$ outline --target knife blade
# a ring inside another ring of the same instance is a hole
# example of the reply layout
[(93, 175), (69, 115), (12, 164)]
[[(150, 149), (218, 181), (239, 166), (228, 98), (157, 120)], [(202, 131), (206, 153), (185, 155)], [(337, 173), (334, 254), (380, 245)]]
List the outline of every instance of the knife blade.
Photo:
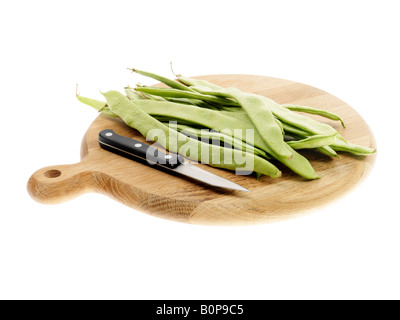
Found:
[(250, 192), (249, 190), (239, 185), (193, 165), (186, 161), (184, 157), (178, 154), (168, 154), (147, 144), (134, 139), (117, 134), (111, 129), (106, 129), (99, 132), (99, 144), (101, 148), (122, 156), (142, 163), (151, 166), (156, 166), (163, 169), (168, 169), (181, 175), (189, 177), (215, 187), (244, 191)]

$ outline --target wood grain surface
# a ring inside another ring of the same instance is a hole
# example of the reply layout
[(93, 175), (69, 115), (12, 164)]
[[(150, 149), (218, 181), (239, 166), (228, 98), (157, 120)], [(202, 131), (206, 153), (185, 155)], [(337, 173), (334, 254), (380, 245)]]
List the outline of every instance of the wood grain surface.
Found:
[[(202, 168), (241, 185), (252, 192), (246, 192), (222, 190), (197, 183), (173, 174), (166, 173), (114, 154), (100, 148), (98, 142), (98, 131), (109, 128), (119, 134), (128, 136), (145, 142), (144, 138), (135, 130), (127, 126), (121, 120), (99, 115), (90, 126), (82, 140), (81, 151), (81, 162), (69, 165), (58, 165), (40, 169), (31, 176), (28, 182), (28, 190), (31, 196), (39, 202), (53, 204), (68, 200), (88, 192), (99, 192), (137, 210), (159, 217), (187, 223), (211, 225), (241, 225), (272, 222), (294, 217), (307, 213), (326, 205), (347, 193), (363, 180), (371, 170), (376, 156), (357, 156), (340, 153), (340, 159), (331, 159), (326, 156), (310, 151), (300, 152), (310, 160), (321, 179), (308, 181), (279, 165), (283, 173), (282, 177), (274, 179), (264, 176), (258, 182), (254, 176), (239, 176), (232, 172), (198, 164)], [(347, 104), (331, 94), (311, 86), (291, 81), (268, 77), (249, 75), (210, 75), (196, 78), (205, 79), (224, 87), (232, 86), (248, 92), (252, 92), (270, 97), (279, 103), (289, 103), (306, 105), (334, 112), (343, 117), (347, 128), (342, 128), (339, 123), (316, 116), (311, 117), (330, 124), (343, 135), (345, 139), (353, 143), (375, 148), (375, 140), (368, 126), (359, 114)]]

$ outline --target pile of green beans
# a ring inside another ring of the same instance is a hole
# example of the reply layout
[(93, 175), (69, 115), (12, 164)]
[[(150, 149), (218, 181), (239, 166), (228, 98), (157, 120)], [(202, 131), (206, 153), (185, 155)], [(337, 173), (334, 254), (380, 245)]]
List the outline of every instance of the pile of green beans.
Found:
[[(153, 129), (159, 129), (168, 137), (173, 137), (177, 143), (171, 144), (169, 139), (158, 142), (171, 152), (177, 152), (191, 159), (200, 161), (209, 165), (235, 171), (246, 170), (241, 163), (234, 161), (238, 154), (254, 161), (254, 171), (258, 178), (262, 175), (273, 177), (281, 177), (281, 172), (276, 165), (282, 164), (306, 179), (318, 179), (319, 177), (307, 159), (295, 150), (310, 149), (331, 157), (338, 157), (337, 152), (345, 152), (357, 155), (369, 155), (375, 153), (375, 149), (349, 143), (331, 126), (308, 117), (302, 113), (314, 114), (335, 121), (339, 121), (345, 127), (343, 119), (334, 113), (308, 106), (289, 104), (281, 105), (267, 97), (241, 91), (235, 88), (224, 88), (208, 81), (178, 76), (175, 81), (156, 74), (135, 69), (129, 70), (163, 83), (167, 87), (155, 87), (138, 85), (134, 88), (125, 87), (125, 95), (116, 91), (110, 91), (103, 94), (107, 101), (100, 101), (76, 95), (80, 101), (111, 117), (119, 117), (128, 125), (136, 129), (145, 136)], [(194, 154), (188, 154), (187, 144), (197, 150)], [(211, 155), (218, 155), (219, 163), (213, 163)], [(227, 154), (227, 145), (232, 146)], [(252, 135), (245, 134), (251, 129)]]

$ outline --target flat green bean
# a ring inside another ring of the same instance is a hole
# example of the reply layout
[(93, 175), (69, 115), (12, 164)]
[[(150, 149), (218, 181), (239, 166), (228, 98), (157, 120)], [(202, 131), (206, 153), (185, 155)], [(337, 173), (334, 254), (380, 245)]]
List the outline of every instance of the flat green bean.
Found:
[(220, 108), (211, 103), (204, 101), (196, 99), (182, 98), (176, 98), (168, 97), (164, 97), (164, 99), (170, 102), (174, 102), (178, 103), (191, 105), (214, 110), (219, 110)]
[[(248, 126), (254, 128), (254, 130), (256, 130), (253, 124), (245, 111), (235, 111), (235, 112), (220, 110), (219, 112), (224, 115), (238, 119), (248, 124)], [(280, 128), (282, 133), (283, 136), (285, 132), (282, 122), (275, 118), (274, 119), (276, 123)]]
[(339, 158), (339, 157), (335, 150), (328, 146), (324, 146), (322, 147), (316, 148), (317, 151), (321, 153), (330, 157), (334, 157)]
[(216, 140), (221, 142), (226, 143), (240, 150), (252, 153), (259, 156), (263, 157), (267, 159), (272, 158), (266, 154), (263, 150), (257, 148), (234, 137), (223, 132), (211, 131), (207, 129), (200, 129), (178, 124), (169, 123), (168, 126), (180, 131), (182, 133), (196, 137), (202, 139)]
[(161, 101), (166, 101), (179, 103), (186, 104), (195, 105), (201, 107), (205, 107), (214, 109), (214, 107), (208, 103), (204, 101), (196, 99), (183, 98), (163, 97), (142, 92), (139, 95), (136, 91), (135, 93), (131, 88), (126, 88), (126, 92), (128, 97), (132, 100), (136, 97), (146, 98), (147, 99)]
[[(264, 101), (268, 108), (272, 113), (275, 116), (282, 122), (284, 122), (308, 132), (314, 134), (320, 134), (327, 135), (332, 134), (336, 132), (331, 126), (324, 124), (304, 116), (295, 113), (288, 109), (283, 107), (271, 99), (261, 95), (257, 95), (260, 99)], [(191, 88), (205, 95), (212, 95), (220, 97), (223, 96), (227, 97), (231, 97), (228, 91), (231, 89), (236, 90), (238, 89), (230, 88), (225, 89), (215, 85), (205, 80), (198, 80), (195, 82), (193, 82)], [(185, 79), (186, 83), (190, 83), (191, 80)]]
[(175, 89), (164, 88), (152, 87), (144, 87), (140, 86), (134, 89), (137, 91), (147, 93), (163, 97), (183, 98), (196, 99), (223, 105), (236, 105), (236, 102), (226, 99), (224, 99), (213, 96), (206, 95), (196, 92), (183, 91)]
[(212, 95), (222, 97), (222, 96), (236, 100), (243, 110), (245, 111), (264, 141), (273, 152), (280, 157), (285, 157), (290, 159), (293, 156), (283, 139), (282, 129), (276, 122), (269, 106), (273, 100), (265, 100), (260, 98), (260, 96), (253, 94), (245, 93), (235, 88), (227, 88), (211, 89), (212, 85), (205, 86), (206, 81), (202, 80), (200, 86), (192, 86), (193, 89), (205, 95)]
[(76, 96), (79, 101), (87, 105), (108, 116), (113, 117), (118, 117), (118, 116), (114, 114), (111, 110), (110, 111), (106, 102), (93, 99), (84, 97), (78, 95)]
[[(177, 80), (172, 80), (156, 74), (134, 69), (130, 69), (134, 72), (161, 82), (168, 87), (146, 87), (138, 85), (133, 91), (128, 87), (125, 91), (127, 97), (116, 91), (110, 91), (103, 94), (107, 102), (87, 98), (76, 95), (79, 101), (90, 106), (108, 116), (121, 118), (126, 124), (135, 128), (145, 136), (151, 129), (158, 129), (165, 134), (166, 141), (158, 141), (168, 150), (180, 153), (187, 157), (213, 166), (237, 171), (244, 170), (244, 165), (235, 161), (235, 156), (241, 156), (253, 161), (257, 179), (262, 175), (277, 177), (281, 175), (280, 170), (272, 163), (266, 160), (272, 158), (280, 162), (298, 174), (308, 179), (315, 179), (319, 178), (307, 159), (294, 150), (301, 149), (313, 149), (323, 154), (333, 157), (338, 157), (338, 151), (361, 155), (373, 154), (377, 150), (346, 142), (342, 136), (331, 126), (298, 113), (299, 112), (318, 115), (334, 121), (340, 121), (344, 128), (343, 118), (334, 113), (312, 107), (292, 104), (279, 104), (273, 100), (261, 95), (243, 92), (235, 88), (224, 88), (205, 80), (177, 76)], [(254, 134), (247, 136), (243, 134), (250, 128)], [(165, 124), (161, 121), (175, 121), (178, 122)], [(204, 128), (218, 130), (204, 132)], [(216, 156), (221, 162), (212, 162)], [(216, 141), (219, 143), (205, 143), (208, 141)], [(235, 148), (227, 148), (228, 144)]]
[(221, 87), (210, 82), (209, 81), (191, 78), (181, 76), (177, 76), (178, 80), (183, 83), (190, 87), (202, 87), (214, 90), (218, 90), (222, 88)]
[(345, 125), (343, 119), (335, 113), (329, 112), (325, 110), (315, 108), (307, 106), (288, 104), (284, 104), (280, 106), (288, 109), (292, 111), (296, 111), (301, 112), (318, 115), (332, 120), (339, 121), (340, 121), (343, 128), (345, 128)]
[(158, 81), (159, 81), (172, 88), (185, 91), (193, 91), (192, 89), (177, 81), (172, 80), (168, 78), (152, 73), (132, 68), (131, 69), (127, 69), (130, 70), (144, 76), (149, 77)]
[[(226, 129), (237, 130), (245, 130), (254, 128), (248, 124), (232, 117), (229, 117), (217, 111), (169, 102), (155, 101), (144, 99), (139, 100), (135, 100), (136, 105), (147, 113), (154, 115), (161, 121), (170, 121), (179, 120), (180, 123), (192, 125), (196, 123), (208, 128), (222, 131)], [(301, 176), (308, 179), (315, 179), (320, 178), (316, 174), (308, 160), (293, 150), (292, 149), (293, 158), (289, 160), (284, 158), (277, 159), (282, 163)], [(109, 116), (118, 117), (109, 108), (106, 102), (80, 97), (81, 102), (89, 105), (97, 110), (103, 109), (100, 111)], [(255, 131), (254, 134), (254, 141), (245, 141), (263, 151), (276, 157)], [(203, 110), (201, 114), (197, 112)], [(196, 108), (195, 110), (190, 108)]]
[[(143, 100), (130, 100), (118, 91), (107, 91), (109, 92), (103, 93), (112, 112), (116, 114), (129, 126), (138, 130), (145, 138), (151, 129), (160, 129), (166, 137), (158, 141), (163, 147), (172, 152), (177, 152), (189, 158), (203, 162), (213, 166), (237, 171), (246, 170), (243, 164), (237, 164), (235, 154), (239, 158), (244, 156), (250, 161), (254, 163), (254, 171), (266, 175), (273, 177), (277, 177), (281, 176), (281, 171), (271, 163), (264, 159), (253, 154), (234, 149), (225, 148), (211, 144), (207, 144), (197, 140), (189, 138), (173, 129), (169, 128), (143, 111), (137, 104)], [(197, 150), (196, 154), (188, 154), (186, 150)], [(220, 159), (219, 164), (211, 161), (216, 158)], [(207, 150), (207, 152), (202, 151)]]
[(208, 128), (220, 131), (227, 128), (245, 129), (249, 129), (249, 127), (241, 121), (221, 114), (217, 111), (190, 105), (176, 103), (167, 101), (163, 102), (153, 102), (149, 100), (139, 101), (137, 105), (147, 113), (153, 116), (162, 116), (177, 120), (188, 121), (201, 125)]
[(302, 138), (313, 135), (308, 132), (291, 125), (281, 121), (282, 126), (285, 133), (291, 135), (303, 137)]
[(144, 100), (137, 103), (138, 106), (144, 111), (154, 117), (163, 119), (174, 120), (180, 123), (183, 121), (187, 123), (191, 123), (219, 131), (231, 130), (232, 134), (234, 134), (234, 130), (241, 130), (244, 141), (257, 147), (269, 153), (272, 151), (265, 144), (256, 131), (254, 131), (254, 141), (245, 135), (246, 130), (251, 129), (255, 130), (251, 122), (245, 122), (221, 113), (222, 112), (201, 108), (194, 106), (187, 105), (168, 102), (162, 102), (156, 103)]
[(351, 153), (357, 155), (370, 155), (376, 153), (376, 149), (374, 149), (350, 143), (346, 143), (340, 140), (337, 140), (336, 142), (330, 145), (331, 148), (336, 151), (342, 151)]
[(277, 156), (265, 143), (256, 130), (254, 132), (254, 141), (245, 135), (247, 129), (255, 129), (252, 125), (235, 118), (223, 114), (219, 111), (201, 108), (194, 106), (180, 104), (168, 102), (163, 102), (143, 100), (136, 101), (137, 106), (147, 113), (164, 121), (175, 120), (179, 123), (183, 121), (203, 126), (204, 127), (221, 131), (228, 129), (233, 133), (237, 130), (242, 130), (242, 137), (246, 139), (244, 141), (264, 151), (268, 154), (272, 156), (298, 174), (307, 179), (315, 179), (319, 178), (306, 158), (301, 155), (288, 145), (287, 147), (293, 155), (292, 159)]
[[(153, 101), (144, 99), (142, 100), (135, 100), (136, 106), (151, 114), (152, 109), (154, 114), (160, 114), (156, 117), (161, 121), (172, 121), (177, 120), (177, 115), (182, 115), (180, 108), (184, 107), (195, 108), (206, 111), (203, 115), (199, 116), (196, 110), (191, 110), (184, 116), (178, 121), (183, 124), (193, 125), (200, 122), (203, 127), (219, 130), (230, 129), (234, 132), (234, 130), (241, 130), (252, 129), (246, 123), (234, 118), (222, 115), (219, 112), (207, 109), (203, 109), (192, 106), (187, 106), (169, 102)], [(310, 179), (315, 179), (319, 178), (306, 158), (302, 156), (293, 150), (293, 157), (291, 160), (283, 158), (278, 160), (295, 172), (305, 178)], [(98, 110), (102, 109), (101, 112), (114, 117), (118, 117), (109, 108), (106, 102), (80, 97), (80, 101)], [(245, 141), (269, 154), (273, 154), (264, 143), (255, 130), (254, 135), (254, 141)], [(169, 111), (163, 113), (159, 110)]]
[[(304, 137), (309, 137), (315, 135), (334, 135), (337, 131), (329, 125), (322, 123), (296, 113), (291, 111), (305, 112), (322, 116), (335, 121), (340, 121), (343, 127), (345, 126), (342, 118), (335, 114), (327, 111), (305, 106), (293, 105), (286, 104), (281, 106), (271, 99), (263, 96), (260, 96), (267, 104), (274, 116), (281, 122), (284, 132), (300, 135)], [(181, 76), (177, 76), (178, 80), (193, 90), (207, 96), (213, 96), (217, 98), (232, 98), (222, 87), (205, 80), (189, 78)], [(341, 135), (339, 134), (334, 145), (321, 147), (316, 149), (323, 153), (332, 156), (338, 156), (335, 151), (344, 151), (352, 153), (366, 155), (376, 153), (375, 149), (365, 147), (347, 143)], [(222, 106), (220, 108), (227, 111), (232, 112), (236, 110), (238, 105), (234, 104)]]
[(128, 98), (132, 100), (137, 100), (137, 99), (141, 100), (146, 98), (144, 96), (139, 94), (133, 90), (129, 88), (125, 88), (125, 92)]
[(301, 149), (311, 149), (318, 148), (331, 145), (332, 144), (336, 142), (336, 137), (338, 133), (331, 135), (315, 135), (305, 138), (301, 140), (288, 141), (287, 143), (294, 149), (296, 150)]
[[(288, 109), (283, 107), (271, 99), (264, 96), (259, 95), (255, 95), (260, 99), (264, 101), (266, 108), (270, 110), (274, 116), (275, 116), (283, 123), (287, 123), (293, 126), (313, 134), (318, 134), (327, 135), (336, 133), (337, 131), (330, 126), (326, 124), (321, 123), (312, 119), (296, 113)], [(195, 86), (191, 86), (192, 89), (201, 93), (205, 95), (226, 96), (230, 97), (229, 90), (233, 90), (235, 91), (238, 89), (230, 88), (225, 89), (217, 86), (220, 89), (215, 89), (216, 86), (205, 80), (198, 80)]]
[(286, 123), (310, 133), (314, 134), (327, 135), (333, 134), (337, 132), (337, 131), (327, 124), (321, 123), (317, 121), (297, 113), (293, 112), (288, 109), (281, 106), (273, 100), (263, 96), (260, 96), (264, 101), (268, 101), (272, 112), (281, 122)]

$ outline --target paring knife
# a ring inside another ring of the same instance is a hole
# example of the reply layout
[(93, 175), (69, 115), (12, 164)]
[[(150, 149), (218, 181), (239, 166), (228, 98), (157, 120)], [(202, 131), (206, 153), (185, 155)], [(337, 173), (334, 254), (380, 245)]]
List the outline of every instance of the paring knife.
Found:
[(117, 134), (111, 129), (106, 129), (99, 132), (99, 146), (104, 149), (133, 160), (140, 160), (140, 162), (150, 166), (155, 165), (160, 167), (163, 169), (168, 169), (180, 174), (213, 186), (218, 187), (249, 192), (249, 190), (226, 179), (220, 177), (205, 170), (199, 168), (185, 161), (183, 156), (176, 154), (167, 154), (151, 146), (139, 141)]

